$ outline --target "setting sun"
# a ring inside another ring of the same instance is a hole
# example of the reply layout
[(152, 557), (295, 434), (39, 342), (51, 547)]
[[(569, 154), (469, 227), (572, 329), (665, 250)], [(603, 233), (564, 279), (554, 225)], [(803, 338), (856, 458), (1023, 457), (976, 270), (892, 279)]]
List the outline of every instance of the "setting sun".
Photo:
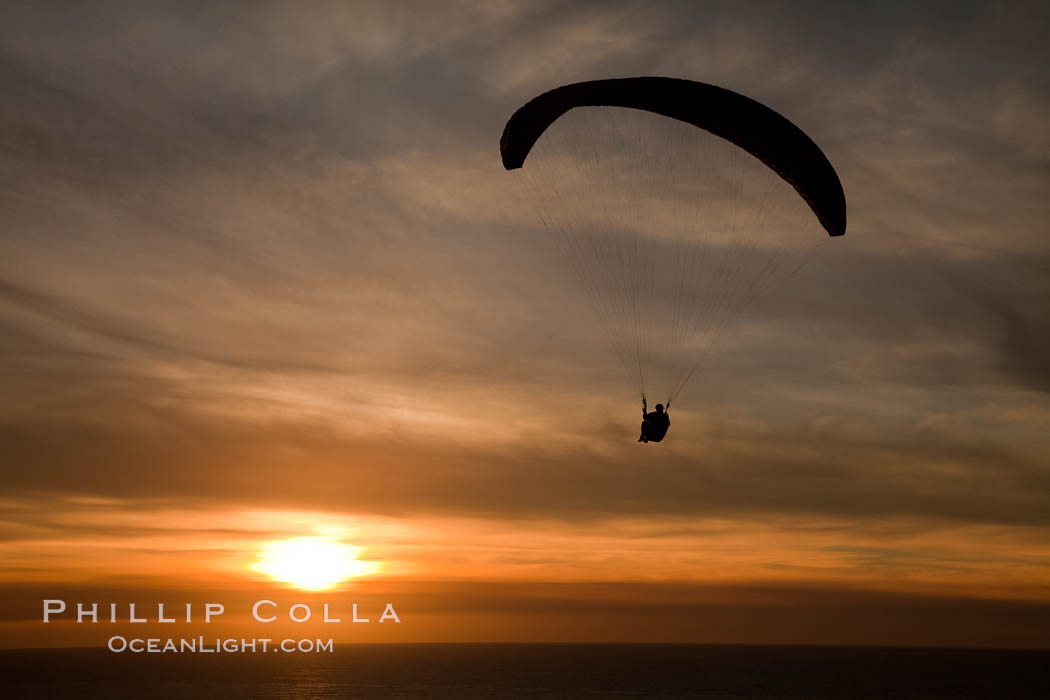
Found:
[(379, 562), (357, 560), (364, 548), (349, 545), (327, 537), (298, 537), (265, 543), (260, 547), (257, 560), (247, 567), (274, 580), (285, 583), (302, 590), (315, 591), (328, 590), (349, 579), (376, 573), (381, 567)]

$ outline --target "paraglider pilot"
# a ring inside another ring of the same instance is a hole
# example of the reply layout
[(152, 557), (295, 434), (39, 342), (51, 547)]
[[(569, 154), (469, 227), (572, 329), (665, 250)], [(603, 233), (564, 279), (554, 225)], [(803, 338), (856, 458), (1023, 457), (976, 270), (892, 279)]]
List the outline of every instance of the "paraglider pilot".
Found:
[(665, 412), (662, 404), (657, 404), (653, 412), (647, 412), (647, 406), (645, 398), (643, 396), (643, 421), (641, 424), (641, 434), (637, 442), (661, 442), (670, 426), (669, 415)]

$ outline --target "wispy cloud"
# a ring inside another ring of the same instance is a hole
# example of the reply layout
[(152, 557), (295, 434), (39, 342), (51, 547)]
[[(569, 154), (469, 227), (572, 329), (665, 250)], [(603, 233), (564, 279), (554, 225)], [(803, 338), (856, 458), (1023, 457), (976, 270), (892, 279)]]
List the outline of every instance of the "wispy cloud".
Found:
[[(914, 576), (915, 586), (973, 574), (975, 589), (1015, 566), (1027, 586), (1040, 580), (1050, 494), (1050, 366), (1047, 117), (1048, 14), (1040, 3), (885, 4), (865, 8), (791, 3), (479, 3), (333, 4), (190, 8), (167, 4), (9, 5), (0, 12), (0, 354), (0, 445), (9, 542), (22, 540), (18, 571), (74, 571), (75, 547), (35, 561), (28, 552), (43, 541), (75, 543), (77, 526), (111, 546), (129, 532), (150, 540), (149, 526), (128, 520), (139, 502), (164, 511), (168, 528), (192, 531), (173, 511), (208, 511), (208, 537), (224, 527), (216, 509), (353, 514), (393, 524), (430, 519), (484, 553), (474, 562), (466, 546), (454, 556), (509, 578), (540, 570), (565, 578), (643, 560), (669, 580), (703, 569), (703, 557), (730, 565), (742, 536), (779, 542), (733, 570), (738, 578), (781, 580), (801, 560), (792, 581), (821, 580), (827, 570)], [(667, 73), (726, 85), (770, 104), (814, 135), (841, 174), (850, 205), (849, 235), (822, 247), (796, 276), (741, 315), (676, 408), (672, 437), (656, 451), (635, 449), (636, 405), (573, 277), (498, 161), (498, 137), (508, 114), (535, 93), (574, 79)], [(498, 551), (479, 531), (509, 536), (519, 522), (544, 523), (530, 550)], [(657, 536), (637, 524), (647, 521), (691, 536)], [(60, 500), (68, 497), (117, 500), (113, 509)], [(59, 522), (52, 513), (65, 510), (93, 521)], [(425, 558), (426, 538), (404, 558)], [(968, 553), (951, 538), (979, 543)]]

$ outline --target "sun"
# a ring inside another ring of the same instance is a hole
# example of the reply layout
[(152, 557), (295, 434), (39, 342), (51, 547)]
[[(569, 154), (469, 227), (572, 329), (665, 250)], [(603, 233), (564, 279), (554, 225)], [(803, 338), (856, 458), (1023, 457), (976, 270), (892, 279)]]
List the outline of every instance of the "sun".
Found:
[(252, 570), (265, 575), (273, 580), (285, 583), (302, 590), (313, 591), (330, 590), (348, 579), (377, 573), (381, 567), (380, 562), (358, 560), (359, 555), (365, 550), (360, 547), (349, 545), (332, 538), (317, 536), (304, 536), (264, 543), (260, 546), (256, 561), (247, 567)]

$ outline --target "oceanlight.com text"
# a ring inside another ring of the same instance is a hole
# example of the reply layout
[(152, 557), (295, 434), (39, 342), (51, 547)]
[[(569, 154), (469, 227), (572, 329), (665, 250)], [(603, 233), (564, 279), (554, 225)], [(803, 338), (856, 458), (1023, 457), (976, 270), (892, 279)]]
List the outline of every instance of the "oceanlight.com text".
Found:
[(183, 638), (127, 638), (118, 635), (108, 638), (107, 647), (111, 652), (150, 653), (326, 653), (332, 653), (334, 649), (334, 639), (307, 639), (309, 638), (275, 640), (271, 638), (213, 638), (207, 639), (203, 636)]

